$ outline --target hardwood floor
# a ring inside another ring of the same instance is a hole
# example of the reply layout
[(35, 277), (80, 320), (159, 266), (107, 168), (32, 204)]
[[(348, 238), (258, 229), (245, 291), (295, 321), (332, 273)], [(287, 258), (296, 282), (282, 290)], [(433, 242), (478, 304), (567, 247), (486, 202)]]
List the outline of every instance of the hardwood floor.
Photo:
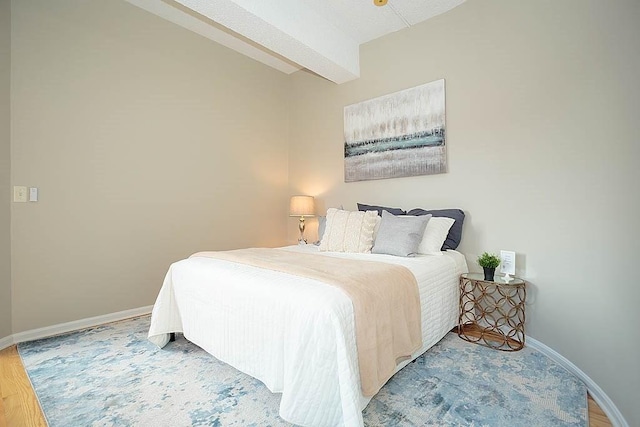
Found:
[[(47, 425), (15, 346), (0, 351), (0, 427), (38, 427)], [(611, 427), (612, 425), (605, 414), (593, 399), (589, 396), (589, 427)]]
[(607, 416), (593, 399), (589, 396), (588, 400), (589, 422), (589, 427), (611, 427), (612, 425)]
[(47, 426), (46, 422), (23, 366), (19, 355), (15, 346), (0, 351), (0, 427), (14, 427)]

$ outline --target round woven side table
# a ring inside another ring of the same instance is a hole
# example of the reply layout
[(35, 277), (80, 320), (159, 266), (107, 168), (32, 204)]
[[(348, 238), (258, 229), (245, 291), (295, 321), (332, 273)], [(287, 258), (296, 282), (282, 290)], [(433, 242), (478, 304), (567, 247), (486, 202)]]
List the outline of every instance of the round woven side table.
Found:
[(478, 273), (465, 273), (460, 276), (460, 295), (458, 329), (458, 335), (464, 340), (500, 350), (507, 351), (516, 351), (524, 348), (525, 338), (524, 328), (525, 318), (526, 285), (524, 280), (514, 277), (509, 283), (505, 283), (501, 277), (496, 277), (494, 281), (485, 281), (483, 275)]

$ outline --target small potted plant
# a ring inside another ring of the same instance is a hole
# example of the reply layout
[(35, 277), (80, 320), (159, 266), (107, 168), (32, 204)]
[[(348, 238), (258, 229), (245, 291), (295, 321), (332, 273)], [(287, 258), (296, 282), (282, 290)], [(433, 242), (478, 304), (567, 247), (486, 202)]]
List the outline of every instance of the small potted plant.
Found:
[(496, 255), (485, 252), (478, 257), (477, 261), (480, 266), (483, 267), (484, 273), (484, 279), (488, 281), (493, 281), (494, 279), (495, 270), (500, 263), (500, 258)]

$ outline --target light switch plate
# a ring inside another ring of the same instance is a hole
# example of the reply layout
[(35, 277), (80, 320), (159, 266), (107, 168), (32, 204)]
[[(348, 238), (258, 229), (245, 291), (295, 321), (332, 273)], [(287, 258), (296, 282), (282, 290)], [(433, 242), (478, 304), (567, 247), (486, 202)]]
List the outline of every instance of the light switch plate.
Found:
[(30, 187), (29, 190), (29, 201), (32, 202), (37, 202), (38, 200), (38, 188), (36, 187)]
[(27, 187), (25, 186), (14, 186), (13, 189), (14, 189), (13, 194), (13, 201), (16, 202), (27, 202)]

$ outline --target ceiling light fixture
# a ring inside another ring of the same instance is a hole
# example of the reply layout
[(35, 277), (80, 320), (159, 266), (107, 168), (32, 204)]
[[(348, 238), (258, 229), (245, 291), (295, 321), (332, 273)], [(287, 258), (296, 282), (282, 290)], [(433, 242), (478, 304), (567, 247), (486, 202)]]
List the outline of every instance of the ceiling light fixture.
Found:
[(387, 0), (373, 0), (374, 5), (379, 6), (383, 6), (387, 4)]

